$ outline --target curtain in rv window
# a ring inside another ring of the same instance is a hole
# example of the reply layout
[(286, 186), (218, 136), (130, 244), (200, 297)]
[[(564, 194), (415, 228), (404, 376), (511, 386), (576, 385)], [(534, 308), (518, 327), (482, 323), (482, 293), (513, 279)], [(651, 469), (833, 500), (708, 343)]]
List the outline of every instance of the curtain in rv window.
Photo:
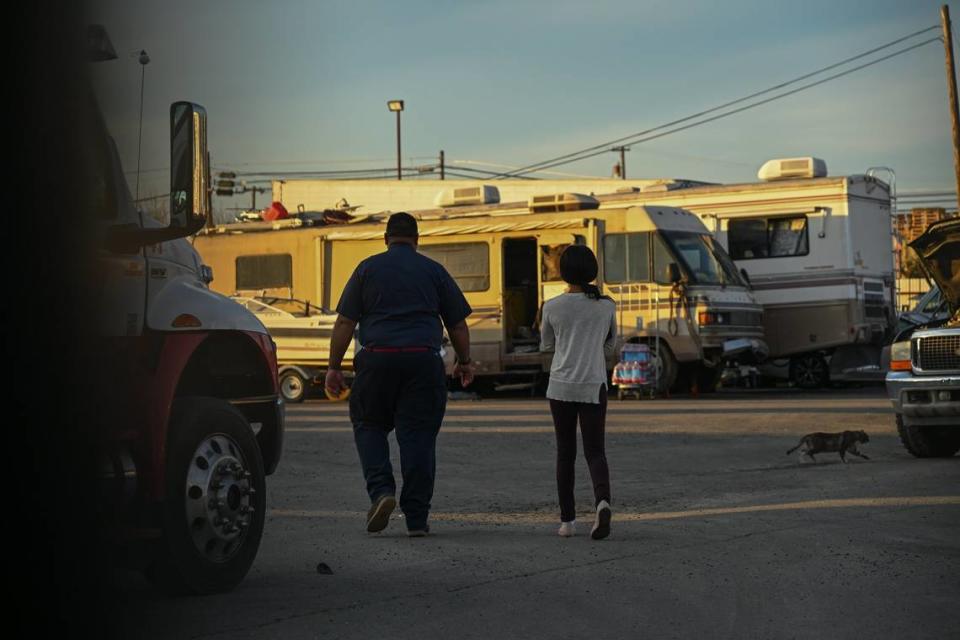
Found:
[(649, 251), (649, 233), (644, 231), (639, 233), (609, 234), (604, 237), (603, 247), (604, 263), (604, 282), (613, 284), (628, 282), (649, 282), (650, 278)]
[(800, 256), (809, 254), (808, 223), (805, 215), (787, 217), (781, 216), (773, 217), (738, 219), (730, 219), (728, 225), (728, 243), (730, 256), (736, 260)]
[(489, 249), (487, 243), (461, 243), (418, 245), (418, 251), (444, 266), (457, 283), (461, 290), (465, 292), (489, 290)]
[(236, 290), (253, 290), (283, 288), (292, 288), (292, 256), (288, 254), (273, 254), (271, 255), (260, 255), (240, 256), (236, 257)]

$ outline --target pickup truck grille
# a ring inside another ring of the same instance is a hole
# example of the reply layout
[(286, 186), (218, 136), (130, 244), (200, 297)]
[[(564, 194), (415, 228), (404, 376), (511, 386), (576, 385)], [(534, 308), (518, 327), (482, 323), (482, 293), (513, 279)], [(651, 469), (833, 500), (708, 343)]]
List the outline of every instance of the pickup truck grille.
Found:
[(917, 342), (916, 359), (917, 368), (924, 371), (960, 370), (960, 335), (944, 335), (919, 338)]
[(730, 325), (737, 326), (757, 327), (762, 325), (762, 312), (752, 311), (732, 311), (730, 314)]

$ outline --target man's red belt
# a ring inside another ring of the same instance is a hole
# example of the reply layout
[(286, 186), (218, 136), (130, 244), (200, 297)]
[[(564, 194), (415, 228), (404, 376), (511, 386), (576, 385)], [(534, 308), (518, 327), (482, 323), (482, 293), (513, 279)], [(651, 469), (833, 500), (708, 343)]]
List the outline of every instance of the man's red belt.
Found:
[(425, 352), (435, 350), (428, 347), (364, 347), (364, 349), (372, 352), (385, 353), (395, 353), (418, 352)]

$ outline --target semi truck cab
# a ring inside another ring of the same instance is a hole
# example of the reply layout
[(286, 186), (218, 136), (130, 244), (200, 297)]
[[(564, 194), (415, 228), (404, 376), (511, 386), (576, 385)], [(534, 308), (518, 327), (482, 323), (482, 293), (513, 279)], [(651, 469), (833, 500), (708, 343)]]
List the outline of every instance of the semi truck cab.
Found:
[[(101, 481), (105, 526), (125, 549), (136, 546), (136, 553), (125, 553), (162, 589), (179, 593), (210, 593), (231, 589), (244, 578), (257, 553), (265, 519), (265, 478), (277, 468), (282, 448), (284, 418), (278, 385), (275, 345), (264, 327), (250, 312), (209, 288), (213, 275), (186, 239), (201, 229), (211, 215), (206, 113), (200, 105), (178, 101), (170, 107), (171, 154), (170, 217), (166, 224), (145, 218), (136, 207), (124, 177), (117, 150), (97, 109), (91, 128), (91, 183), (100, 213), (100, 337), (112, 393), (105, 405)], [(105, 30), (91, 26), (89, 36), (91, 59), (104, 62), (116, 58)]]

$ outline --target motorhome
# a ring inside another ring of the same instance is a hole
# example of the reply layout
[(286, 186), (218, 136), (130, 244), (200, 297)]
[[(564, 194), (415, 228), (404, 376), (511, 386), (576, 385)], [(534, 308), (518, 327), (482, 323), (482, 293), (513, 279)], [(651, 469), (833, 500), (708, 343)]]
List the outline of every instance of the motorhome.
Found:
[(746, 185), (705, 186), (671, 192), (663, 201), (696, 212), (748, 278), (755, 296), (763, 305), (765, 334), (771, 355), (764, 372), (789, 378), (798, 386), (809, 388), (822, 386), (833, 380), (883, 379), (879, 360), (882, 347), (891, 337), (896, 324), (895, 283), (892, 243), (891, 190), (886, 183), (869, 174), (827, 178), (825, 162), (815, 158), (794, 158), (768, 161), (758, 173), (762, 182)]
[[(537, 317), (542, 303), (566, 289), (558, 270), (559, 253), (569, 244), (586, 244), (596, 252), (600, 265), (599, 285), (617, 303), (620, 334), (623, 341), (649, 342), (655, 354), (660, 389), (695, 386), (705, 392), (713, 389), (728, 358), (759, 359), (765, 355), (761, 307), (731, 260), (697, 216), (677, 207), (641, 206), (617, 196), (593, 197), (577, 194), (554, 194), (530, 198), (527, 202), (499, 204), (471, 204), (413, 212), (420, 222), (420, 251), (444, 265), (462, 288), (475, 313), (469, 318), (472, 351), (481, 375), (503, 379), (529, 377), (531, 385), (549, 366), (549, 355), (540, 353)], [(222, 225), (196, 237), (195, 246), (217, 275), (212, 287), (227, 294), (273, 295), (308, 300), (318, 307), (333, 308), (357, 262), (384, 249), (385, 213), (337, 225), (313, 225), (308, 218), (272, 222)]]

